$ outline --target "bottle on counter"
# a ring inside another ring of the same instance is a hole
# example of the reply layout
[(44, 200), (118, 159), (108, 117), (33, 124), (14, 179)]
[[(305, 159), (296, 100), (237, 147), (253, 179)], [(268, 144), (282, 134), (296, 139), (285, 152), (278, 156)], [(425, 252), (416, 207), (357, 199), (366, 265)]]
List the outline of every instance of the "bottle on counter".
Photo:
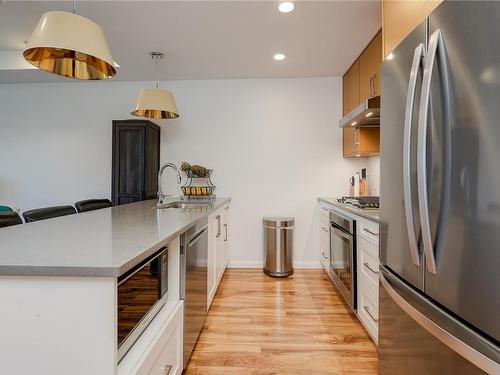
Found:
[(355, 197), (359, 197), (360, 195), (360, 176), (359, 172), (356, 172), (354, 175), (354, 195)]
[(368, 189), (368, 182), (367, 177), (366, 168), (363, 168), (361, 171), (360, 186), (360, 196), (364, 197), (365, 196), (369, 196)]

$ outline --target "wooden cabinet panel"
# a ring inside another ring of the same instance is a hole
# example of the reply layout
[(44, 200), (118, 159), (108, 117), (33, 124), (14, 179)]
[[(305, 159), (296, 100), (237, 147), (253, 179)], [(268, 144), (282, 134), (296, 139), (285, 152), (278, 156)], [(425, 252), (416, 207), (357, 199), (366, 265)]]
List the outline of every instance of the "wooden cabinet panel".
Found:
[(352, 158), (374, 156), (380, 154), (380, 127), (367, 127), (363, 128), (343, 128), (343, 154), (344, 158)]
[[(382, 56), (382, 35), (380, 31), (370, 43), (360, 56), (343, 76), (343, 114), (344, 116), (357, 106), (363, 101), (374, 96), (380, 95), (380, 84)], [(344, 158), (364, 157), (376, 155), (380, 154), (380, 132), (379, 128), (343, 128), (343, 154)]]
[(380, 83), (382, 56), (382, 35), (380, 31), (364, 51), (359, 58), (359, 103), (371, 97), (380, 95)]
[(354, 154), (358, 151), (357, 132), (356, 134), (357, 130), (356, 128), (343, 128), (343, 153), (344, 157), (348, 157), (350, 155)]
[(356, 60), (354, 63), (345, 74), (343, 78), (343, 111), (344, 115), (349, 112), (359, 104), (359, 60)]
[(401, 0), (397, 1), (393, 0), (382, 0), (383, 44), (383, 55), (385, 59), (390, 52), (394, 50), (399, 43), (418, 25), (438, 6), (441, 0)]

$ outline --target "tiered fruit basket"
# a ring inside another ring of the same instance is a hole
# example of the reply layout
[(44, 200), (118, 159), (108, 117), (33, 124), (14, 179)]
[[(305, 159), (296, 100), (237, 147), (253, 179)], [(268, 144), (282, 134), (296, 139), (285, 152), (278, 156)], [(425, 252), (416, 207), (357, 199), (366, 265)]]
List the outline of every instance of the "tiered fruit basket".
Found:
[(180, 199), (189, 199), (212, 200), (216, 198), (215, 193), (215, 189), (216, 187), (211, 180), (211, 175), (213, 171), (208, 169), (205, 177), (201, 177), (196, 175), (191, 171), (186, 171), (187, 180), (181, 188), (183, 195)]

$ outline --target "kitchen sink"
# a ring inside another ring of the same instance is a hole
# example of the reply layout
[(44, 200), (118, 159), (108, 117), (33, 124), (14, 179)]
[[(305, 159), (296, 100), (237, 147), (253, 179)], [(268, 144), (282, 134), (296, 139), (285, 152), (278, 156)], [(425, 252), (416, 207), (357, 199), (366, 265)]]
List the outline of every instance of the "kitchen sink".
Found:
[(208, 207), (212, 204), (209, 202), (205, 202), (201, 201), (197, 202), (189, 201), (181, 201), (179, 200), (161, 204), (157, 206), (157, 209), (186, 209)]

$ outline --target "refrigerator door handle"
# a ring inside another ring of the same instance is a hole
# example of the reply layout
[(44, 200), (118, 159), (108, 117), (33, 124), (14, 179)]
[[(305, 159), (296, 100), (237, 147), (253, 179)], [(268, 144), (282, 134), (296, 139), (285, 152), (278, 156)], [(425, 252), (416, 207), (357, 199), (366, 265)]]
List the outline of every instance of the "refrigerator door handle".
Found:
[(404, 126), (403, 153), (403, 160), (404, 204), (408, 236), (412, 261), (416, 266), (420, 266), (420, 256), (417, 241), (417, 234), (415, 228), (414, 212), (412, 203), (411, 164), (411, 146), (412, 124), (415, 97), (417, 85), (416, 84), (420, 69), (425, 60), (425, 45), (422, 43), (415, 48), (409, 80), (409, 84), (407, 93)]
[[(383, 268), (380, 277), (380, 283), (390, 297), (405, 313), (424, 329), (441, 342), (479, 368), (489, 374), (500, 374), (500, 364), (478, 351), (450, 333), (434, 322), (404, 299), (391, 285), (393, 283), (397, 284), (402, 282), (389, 275)], [(393, 281), (388, 281), (388, 278)]]
[[(436, 259), (430, 225), (429, 204), (429, 200), (427, 188), (428, 184), (427, 167), (427, 136), (428, 118), (431, 90), (431, 85), (433, 69), (436, 62), (436, 56), (438, 53), (440, 62), (438, 66), (443, 83), (445, 97), (443, 102), (445, 106), (444, 110), (448, 120), (450, 116), (450, 96), (448, 67), (446, 63), (446, 57), (441, 30), (438, 29), (431, 35), (428, 49), (423, 78), (419, 112), (417, 150), (417, 177), (418, 197), (420, 216), (423, 244), (427, 267), (428, 271), (433, 274), (437, 274), (437, 268)], [(450, 172), (450, 140), (448, 139), (445, 145), (445, 184), (449, 190)], [(448, 204), (446, 198), (440, 216), (447, 211)], [(445, 198), (450, 195), (446, 193)]]

